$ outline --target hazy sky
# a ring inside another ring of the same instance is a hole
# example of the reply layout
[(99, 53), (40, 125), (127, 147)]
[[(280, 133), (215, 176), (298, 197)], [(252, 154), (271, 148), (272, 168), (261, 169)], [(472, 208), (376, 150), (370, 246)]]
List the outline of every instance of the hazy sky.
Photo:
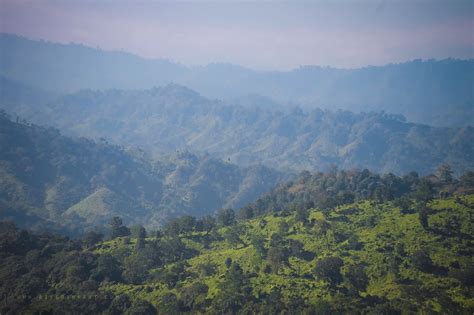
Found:
[(355, 67), (404, 61), (419, 58), (474, 58), (474, 0), (468, 1), (447, 0), (443, 1), (386, 1), (382, 0), (364, 1), (295, 1), (287, 2), (265, 1), (190, 1), (186, 2), (166, 1), (60, 1), (46, 0), (40, 1), (0, 0), (1, 32), (23, 35), (27, 37), (65, 43), (74, 42), (109, 50), (124, 50), (149, 58), (164, 58), (190, 65), (218, 62), (228, 62), (260, 69), (287, 69), (310, 64), (343, 67)]

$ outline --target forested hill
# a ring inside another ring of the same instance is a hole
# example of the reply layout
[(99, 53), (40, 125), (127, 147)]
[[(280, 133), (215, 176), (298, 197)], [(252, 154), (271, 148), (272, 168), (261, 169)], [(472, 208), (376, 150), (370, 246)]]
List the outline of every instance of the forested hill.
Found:
[(125, 223), (139, 223), (156, 227), (171, 217), (186, 214), (198, 216), (209, 214), (222, 207), (240, 207), (273, 187), (283, 177), (280, 173), (262, 166), (251, 166), (243, 168), (205, 156), (197, 156), (187, 152), (163, 156), (158, 159), (151, 159), (138, 150), (129, 150), (107, 144), (104, 140), (96, 142), (84, 138), (74, 139), (61, 136), (57, 130), (11, 121), (3, 111), (0, 116), (0, 219), (11, 219), (21, 226), (41, 228), (55, 228), (67, 233), (103, 225), (116, 215), (122, 216)]
[(188, 67), (165, 60), (149, 60), (124, 52), (111, 52), (76, 44), (58, 44), (42, 41), (36, 41), (8, 34), (0, 34), (0, 75), (12, 80), (57, 93), (75, 92), (84, 89), (145, 89), (173, 82), (187, 86), (210, 98), (229, 99), (250, 94), (258, 94), (283, 103), (299, 104), (314, 108), (335, 108), (356, 111), (364, 110), (383, 111), (405, 115), (409, 120), (440, 126), (459, 126), (474, 125), (473, 104), (474, 60), (416, 60), (404, 63), (353, 69), (337, 69), (328, 67), (306, 66), (290, 71), (258, 71), (227, 64), (214, 64), (196, 67)]
[[(126, 227), (118, 217), (112, 220), (107, 238), (98, 233), (91, 232), (78, 239), (73, 240), (49, 234), (38, 234), (20, 230), (10, 223), (0, 221), (0, 313), (28, 313), (147, 314), (437, 314), (471, 314), (474, 310), (474, 233), (474, 173), (464, 174), (460, 180), (452, 178), (449, 167), (442, 166), (437, 176), (419, 178), (414, 173), (402, 178), (391, 175), (378, 175), (368, 172), (334, 172), (327, 174), (304, 174), (297, 180), (284, 186), (271, 195), (277, 197), (270, 212), (266, 204), (257, 202), (253, 210), (263, 210), (248, 217), (248, 209), (241, 211), (238, 221), (230, 209), (221, 209), (215, 217), (196, 218), (185, 216), (172, 221), (159, 231), (148, 231), (140, 226)], [(310, 204), (307, 196), (324, 199), (320, 192), (325, 188), (333, 190), (338, 203)]]
[(169, 85), (148, 90), (132, 90), (84, 91), (62, 97), (46, 106), (30, 106), (32, 115), (23, 106), (21, 114), (41, 124), (53, 125), (68, 134), (98, 139), (104, 137), (118, 144), (135, 144), (156, 152), (171, 152), (188, 149), (193, 152), (205, 152), (240, 165), (261, 163), (282, 169), (315, 171), (327, 169), (332, 164), (338, 165), (341, 169), (368, 168), (373, 171), (403, 174), (415, 170), (421, 174), (431, 173), (442, 163), (449, 163), (457, 174), (474, 168), (474, 127), (440, 128), (406, 122), (403, 117), (379, 113), (354, 113), (345, 111), (312, 110), (307, 112), (297, 108), (290, 111), (281, 111), (267, 107), (230, 105), (223, 102), (207, 99), (187, 88), (177, 85)]

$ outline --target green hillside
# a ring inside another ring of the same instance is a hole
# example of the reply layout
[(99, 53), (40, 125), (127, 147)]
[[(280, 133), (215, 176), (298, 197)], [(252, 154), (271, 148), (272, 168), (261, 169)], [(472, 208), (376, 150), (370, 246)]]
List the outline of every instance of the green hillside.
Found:
[[(138, 314), (176, 314), (180, 313), (241, 314), (470, 314), (474, 311), (474, 214), (473, 173), (465, 174), (460, 180), (450, 179), (449, 168), (441, 168), (437, 183), (434, 176), (421, 179), (399, 197), (390, 196), (360, 197), (356, 193), (353, 201), (330, 207), (286, 207), (284, 202), (279, 210), (236, 221), (233, 210), (220, 210), (215, 217), (194, 218), (187, 215), (171, 221), (160, 231), (148, 231), (138, 226), (131, 227), (131, 232), (116, 218), (111, 223), (111, 238), (101, 242), (101, 235), (89, 233), (80, 240), (72, 241), (51, 236), (30, 234), (3, 223), (0, 250), (4, 263), (0, 272), (1, 294), (8, 302), (0, 311), (35, 312), (50, 310)], [(305, 174), (300, 178), (328, 179), (339, 174)], [(384, 183), (373, 183), (372, 187), (376, 192)], [(254, 207), (265, 209), (265, 204), (257, 201)], [(282, 195), (282, 191), (276, 190), (269, 195)], [(300, 184), (300, 188), (307, 188), (310, 184)]]
[(0, 112), (0, 220), (11, 219), (20, 226), (32, 229), (53, 229), (69, 234), (104, 226), (112, 216), (121, 216), (127, 225), (137, 223), (156, 228), (171, 218), (185, 214), (199, 216), (210, 214), (223, 207), (240, 207), (267, 191), (285, 176), (281, 173), (260, 165), (242, 167), (204, 155), (197, 156), (186, 151), (151, 158), (142, 149), (113, 146), (103, 139), (96, 142), (82, 138), (69, 138), (61, 135), (58, 130), (11, 120), (4, 112)]
[[(273, 168), (296, 171), (324, 171), (334, 164), (343, 169), (366, 168), (377, 172), (403, 174), (415, 170), (421, 174), (430, 174), (440, 163), (449, 163), (458, 174), (474, 167), (472, 160), (474, 136), (474, 129), (468, 126), (461, 128), (441, 128), (407, 122), (403, 116), (371, 112), (358, 113), (340, 110), (334, 111), (317, 109), (305, 110), (296, 107), (292, 109), (271, 108), (263, 106), (241, 106), (204, 98), (194, 91), (179, 85), (172, 84), (147, 90), (131, 90), (83, 91), (61, 97), (45, 105), (35, 103), (29, 114), (24, 108), (16, 113), (36, 123), (53, 126), (70, 135), (96, 139), (105, 138), (116, 144), (140, 146), (151, 152), (161, 153), (190, 150), (198, 153), (211, 155), (242, 166), (260, 163)], [(38, 107), (42, 108), (38, 115)]]

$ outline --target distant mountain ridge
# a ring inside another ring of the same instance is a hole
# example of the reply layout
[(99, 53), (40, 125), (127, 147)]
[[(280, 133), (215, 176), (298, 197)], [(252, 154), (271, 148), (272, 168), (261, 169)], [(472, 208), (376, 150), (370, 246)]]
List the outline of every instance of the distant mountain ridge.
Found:
[(97, 91), (88, 90), (64, 96), (44, 106), (35, 106), (34, 114), (25, 117), (43, 125), (53, 125), (70, 135), (99, 139), (106, 138), (117, 144), (132, 144), (141, 146), (153, 152), (171, 152), (188, 150), (212, 155), (239, 165), (249, 165), (260, 163), (283, 170), (297, 171), (306, 170), (324, 170), (334, 164), (342, 169), (367, 168), (377, 172), (403, 174), (414, 170), (422, 174), (432, 173), (441, 163), (449, 163), (458, 174), (473, 168), (474, 144), (474, 127), (443, 128), (405, 122), (402, 116), (379, 113), (353, 113), (348, 111), (304, 110), (297, 108), (286, 111), (265, 107), (229, 105), (224, 102), (206, 99), (190, 89), (177, 85), (168, 85), (152, 89), (127, 91), (119, 90)]
[(82, 89), (145, 89), (174, 82), (187, 86), (210, 98), (229, 99), (234, 100), (246, 95), (260, 95), (280, 103), (298, 105), (310, 108), (336, 108), (354, 111), (383, 111), (404, 115), (411, 121), (440, 126), (459, 126), (474, 125), (474, 60), (417, 60), (405, 63), (355, 69), (339, 69), (315, 66), (306, 66), (290, 71), (256, 71), (242, 67), (225, 64), (213, 64), (197, 67), (188, 67), (165, 60), (149, 60), (128, 53), (104, 51), (76, 44), (64, 45), (41, 41), (35, 41), (9, 34), (0, 34), (0, 76), (46, 90), (62, 93), (75, 92)]

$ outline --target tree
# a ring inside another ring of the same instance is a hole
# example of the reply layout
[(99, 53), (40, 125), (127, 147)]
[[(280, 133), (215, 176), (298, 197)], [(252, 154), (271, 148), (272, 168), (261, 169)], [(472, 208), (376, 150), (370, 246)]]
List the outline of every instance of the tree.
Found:
[(99, 256), (97, 260), (97, 266), (92, 272), (91, 277), (97, 281), (103, 281), (105, 280), (110, 281), (114, 281), (119, 282), (121, 279), (121, 273), (122, 273), (121, 269), (120, 264), (117, 259), (108, 253), (106, 253)]
[(135, 248), (134, 248), (136, 252), (141, 250), (145, 248), (145, 239), (143, 238), (138, 238), (136, 241)]
[(288, 253), (286, 249), (284, 248), (276, 247), (272, 247), (268, 250), (267, 255), (267, 259), (268, 263), (275, 272), (277, 273), (281, 266), (285, 264), (287, 262), (288, 258)]
[(139, 299), (134, 299), (131, 306), (125, 313), (125, 315), (153, 315), (157, 314), (157, 311), (152, 304), (147, 301)]
[(206, 232), (206, 234), (210, 234), (208, 233), (215, 227), (216, 223), (216, 221), (214, 217), (210, 215), (207, 215), (197, 220), (196, 225), (196, 230), (199, 231)]
[(165, 234), (169, 236), (174, 237), (178, 236), (180, 234), (181, 230), (180, 221), (179, 223), (178, 219), (173, 219), (169, 221), (168, 221), (165, 226), (164, 228)]
[(418, 250), (413, 253), (411, 260), (414, 266), (421, 271), (426, 272), (432, 271), (431, 270), (433, 266), (433, 263), (429, 255), (423, 250)]
[(253, 218), (254, 216), (254, 211), (252, 206), (250, 205), (248, 205), (240, 209), (239, 214), (239, 219), (242, 220), (248, 220)]
[(142, 239), (147, 237), (147, 233), (145, 228), (141, 225), (134, 225), (131, 229), (131, 236), (134, 238), (142, 238)]
[(83, 238), (83, 242), (86, 247), (91, 247), (102, 241), (104, 236), (102, 233), (99, 233), (94, 231), (90, 231), (85, 234)]
[(288, 233), (289, 227), (288, 223), (285, 221), (281, 221), (278, 226), (278, 230), (277, 233), (281, 235), (286, 235)]
[(403, 214), (407, 214), (412, 213), (411, 208), (411, 203), (410, 199), (404, 196), (396, 199), (393, 202), (394, 206), (398, 207), (400, 209), (400, 213)]
[(451, 183), (453, 180), (453, 175), (452, 177), (453, 172), (449, 164), (445, 163), (441, 165), (438, 168), (436, 173), (438, 178), (439, 178), (442, 183)]
[(252, 302), (251, 288), (249, 285), (248, 277), (237, 263), (232, 263), (227, 271), (224, 279), (218, 286), (219, 291), (213, 302), (213, 309), (218, 310), (224, 314), (235, 314), (247, 303)]
[(257, 253), (258, 254), (263, 258), (266, 254), (266, 250), (264, 244), (265, 244), (265, 240), (263, 236), (259, 234), (253, 234), (251, 237), (251, 243), (252, 245), (255, 249)]
[(308, 222), (308, 218), (309, 214), (308, 210), (303, 208), (304, 207), (299, 207), (296, 209), (295, 218), (297, 222), (302, 222), (305, 226)]
[(132, 304), (131, 300), (129, 296), (125, 294), (120, 294), (113, 299), (110, 306), (109, 307), (109, 312), (114, 315), (117, 314), (124, 314), (125, 312)]
[(219, 209), (217, 213), (217, 221), (219, 225), (224, 226), (229, 226), (234, 224), (235, 222), (235, 214), (233, 210), (231, 209)]
[(113, 217), (110, 223), (111, 229), (110, 234), (112, 239), (119, 237), (128, 236), (130, 235), (130, 230), (125, 226), (123, 226), (123, 223), (121, 218), (116, 216), (117, 217)]
[(158, 304), (158, 308), (159, 314), (178, 314), (180, 310), (179, 309), (179, 303), (178, 299), (174, 293), (168, 292), (169, 293), (165, 293), (159, 301)]
[(327, 257), (318, 261), (316, 265), (315, 272), (316, 276), (324, 280), (328, 281), (331, 285), (335, 285), (339, 284), (342, 280), (342, 276), (340, 270), (344, 263), (341, 258), (337, 257)]
[(348, 269), (347, 276), (348, 279), (350, 283), (356, 290), (360, 291), (364, 291), (366, 290), (369, 283), (369, 280), (365, 272), (365, 268), (363, 265), (357, 264), (359, 265), (350, 265)]
[(190, 286), (183, 288), (181, 292), (181, 296), (180, 300), (185, 308), (184, 311), (196, 311), (203, 306), (208, 290), (208, 286), (202, 283), (194, 283)]
[(243, 231), (242, 230), (241, 226), (237, 225), (234, 225), (230, 227), (224, 232), (224, 237), (228, 243), (229, 242), (232, 246), (236, 246), (240, 244), (241, 244), (246, 247), (245, 241), (244, 243), (240, 237)]
[(196, 225), (196, 218), (192, 216), (189, 215), (185, 215), (180, 218), (179, 217), (180, 229), (181, 233), (188, 233), (193, 231)]
[(421, 205), (418, 210), (418, 215), (420, 223), (425, 230), (428, 230), (429, 228), (429, 224), (428, 220), (430, 212), (431, 212), (429, 208), (425, 205)]
[(431, 200), (433, 197), (433, 188), (431, 183), (426, 179), (422, 179), (417, 186), (416, 190), (413, 194), (415, 198), (419, 201), (423, 202), (427, 202)]

